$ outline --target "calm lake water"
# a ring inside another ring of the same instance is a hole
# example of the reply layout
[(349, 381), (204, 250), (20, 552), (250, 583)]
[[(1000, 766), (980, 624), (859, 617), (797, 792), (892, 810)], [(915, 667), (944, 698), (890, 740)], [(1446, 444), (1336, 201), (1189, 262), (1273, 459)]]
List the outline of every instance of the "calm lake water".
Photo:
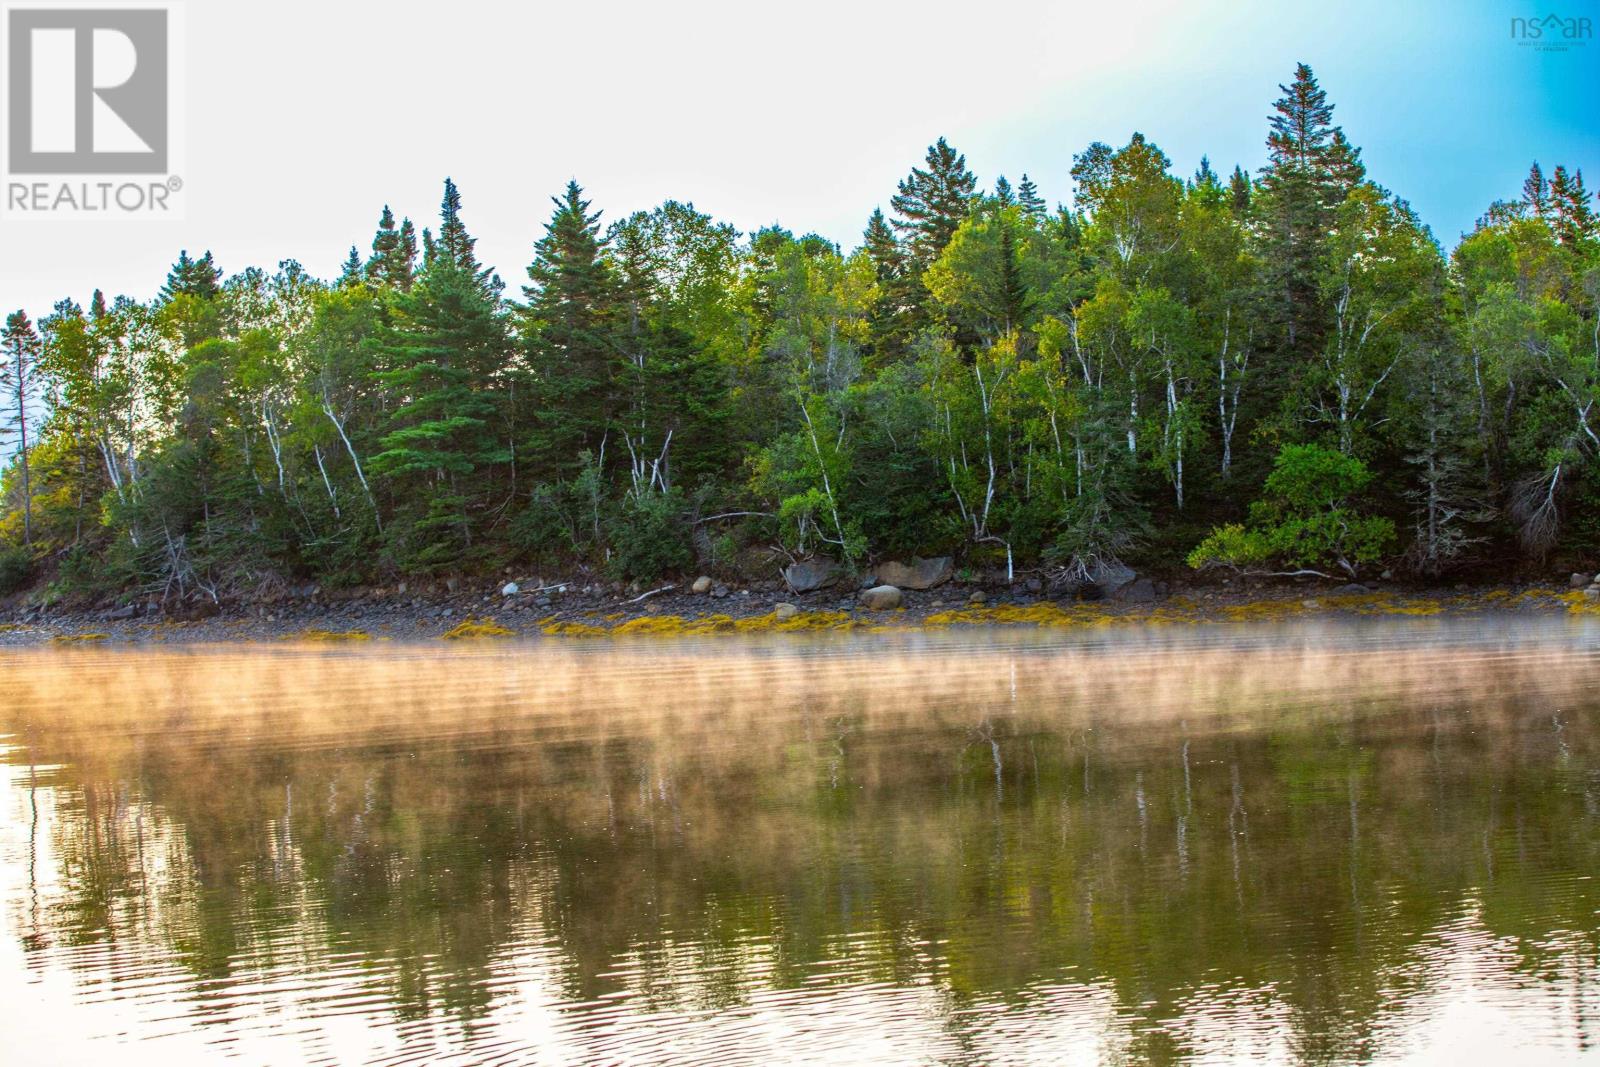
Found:
[(689, 643), (532, 644), (449, 650), (383, 646), (41, 651), (0, 657), (0, 1010), (5, 1062), (462, 1063), (1088, 1063), (1257, 1058), (1277, 1062), (1595, 1062), (1600, 1029), (1600, 631), (1524, 620), (1494, 624), (1152, 633)]

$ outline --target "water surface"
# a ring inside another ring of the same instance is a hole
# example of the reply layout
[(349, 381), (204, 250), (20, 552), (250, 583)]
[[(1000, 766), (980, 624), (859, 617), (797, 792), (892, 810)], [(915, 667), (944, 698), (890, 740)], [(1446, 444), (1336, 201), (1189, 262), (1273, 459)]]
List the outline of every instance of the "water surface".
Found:
[(1600, 667), (1594, 631), (1521, 620), (1512, 625), (1145, 631), (1076, 639), (1007, 636), (578, 646), (551, 642), (475, 649), (242, 647), (167, 651), (66, 649), (0, 658), (0, 1014), (8, 1062), (467, 1063), (1045, 1063), (1198, 1060), (1492, 1062), (1594, 1062), (1600, 998)]

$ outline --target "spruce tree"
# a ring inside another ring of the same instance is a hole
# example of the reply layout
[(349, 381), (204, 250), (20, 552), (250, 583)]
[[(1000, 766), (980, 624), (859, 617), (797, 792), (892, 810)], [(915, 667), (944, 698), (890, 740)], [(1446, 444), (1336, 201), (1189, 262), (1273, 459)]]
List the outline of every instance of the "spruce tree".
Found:
[(552, 198), (555, 208), (528, 271), (531, 284), (524, 287), (526, 302), (521, 310), (523, 338), (535, 394), (534, 429), (528, 444), (534, 466), (553, 471), (569, 470), (584, 450), (598, 451), (612, 415), (620, 294), (603, 252), (605, 241), (600, 237), (599, 212), (591, 213), (580, 186), (572, 180), (562, 196)]
[[(433, 239), (430, 257), (442, 255), (468, 274), (475, 278), (487, 297), (497, 299), (504, 285), (491, 269), (480, 266), (475, 251), (476, 239), (469, 234), (461, 217), (461, 196), (453, 180), (447, 176), (441, 205), (440, 224), (437, 236)], [(425, 243), (429, 235), (425, 232)]]
[(1549, 186), (1549, 205), (1553, 228), (1560, 243), (1568, 247), (1575, 247), (1596, 235), (1596, 218), (1590, 203), (1591, 196), (1585, 188), (1581, 169), (1569, 173), (1564, 166), (1558, 165), (1554, 170)]
[(881, 365), (894, 360), (903, 354), (910, 338), (911, 328), (910, 314), (915, 295), (915, 281), (909, 277), (903, 248), (880, 209), (874, 209), (863, 234), (863, 250), (872, 264), (877, 285), (877, 292), (870, 312), (869, 327), (873, 361)]
[(1009, 180), (1002, 174), (996, 180), (994, 191), (994, 199), (1004, 206), (1013, 206), (1016, 202), (1016, 198)]
[(185, 249), (180, 251), (180, 257), (169, 272), (168, 277), (160, 292), (161, 298), (165, 303), (180, 295), (192, 296), (206, 300), (214, 298), (220, 293), (221, 271), (215, 267), (212, 254), (209, 250), (198, 260), (191, 258)]
[(1252, 193), (1252, 182), (1241, 166), (1237, 165), (1229, 180), (1228, 195), (1230, 207), (1236, 218), (1243, 218), (1249, 213)]
[(1549, 188), (1539, 164), (1536, 160), (1531, 166), (1529, 174), (1523, 183), (1522, 202), (1532, 216), (1542, 219), (1547, 217), (1549, 210)]
[(348, 285), (359, 283), (365, 278), (369, 276), (369, 272), (365, 269), (358, 248), (352, 245), (342, 267), (338, 283), (341, 287)]
[(6, 423), (0, 424), (0, 431), (17, 439), (17, 461), (19, 465), (24, 523), (24, 544), (32, 545), (32, 493), (29, 462), (29, 443), (30, 408), (36, 399), (41, 340), (33, 324), (23, 310), (18, 310), (8, 316), (4, 330), (0, 335), (0, 387), (11, 410)]
[(957, 153), (942, 136), (928, 149), (925, 160), (926, 169), (914, 168), (906, 179), (901, 181), (891, 203), (896, 215), (893, 225), (902, 237), (910, 265), (917, 275), (937, 258), (968, 214), (977, 179), (967, 170), (964, 156)]
[(403, 291), (408, 291), (414, 279), (417, 267), (418, 249), (417, 235), (413, 224), (409, 218), (403, 218), (400, 227), (396, 266), (398, 273), (396, 284)]
[(386, 525), (395, 562), (404, 569), (423, 572), (459, 566), (474, 549), (476, 517), (492, 495), (492, 469), (511, 460), (509, 447), (499, 434), (500, 380), (507, 356), (504, 326), (498, 303), (485, 293), (477, 276), (441, 254), (408, 292), (394, 294), (381, 329), (373, 341), (376, 383), (398, 402), (368, 467), (400, 503), (401, 521)]
[(416, 252), (415, 233), (408, 218), (398, 225), (389, 206), (385, 204), (372, 245), (372, 255), (365, 268), (367, 278), (375, 284), (392, 288), (403, 292), (410, 288), (414, 277)]
[(1039, 195), (1035, 184), (1028, 175), (1024, 172), (1017, 188), (1017, 202), (1026, 214), (1038, 222), (1043, 222), (1047, 214), (1047, 205), (1043, 198)]
[(1267, 143), (1269, 159), (1261, 178), (1265, 262), (1284, 353), (1305, 361), (1317, 350), (1326, 327), (1326, 316), (1319, 293), (1317, 271), (1335, 211), (1365, 174), (1357, 151), (1332, 122), (1333, 108), (1308, 65), (1300, 63), (1291, 84), (1279, 86), (1284, 95), (1275, 102)]

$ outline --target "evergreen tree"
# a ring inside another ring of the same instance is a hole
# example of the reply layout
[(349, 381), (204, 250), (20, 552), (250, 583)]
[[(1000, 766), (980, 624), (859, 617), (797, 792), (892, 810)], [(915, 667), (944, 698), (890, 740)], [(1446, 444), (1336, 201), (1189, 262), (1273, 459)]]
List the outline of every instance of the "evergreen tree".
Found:
[(431, 239), (425, 230), (425, 245), (430, 245), (429, 258), (444, 257), (475, 279), (487, 298), (498, 299), (504, 285), (491, 269), (480, 265), (475, 252), (476, 239), (469, 234), (461, 217), (461, 196), (453, 180), (447, 177), (441, 204), (440, 226), (437, 236)]
[(1249, 212), (1252, 194), (1252, 181), (1241, 166), (1237, 165), (1229, 180), (1228, 195), (1231, 210), (1236, 218), (1244, 218)]
[(1009, 180), (1002, 174), (996, 180), (994, 191), (994, 199), (1004, 206), (1013, 206), (1016, 202), (1016, 198)]
[(1017, 192), (1017, 201), (1019, 205), (1028, 216), (1039, 222), (1043, 222), (1047, 213), (1047, 207), (1043, 198), (1039, 196), (1036, 185), (1025, 172), (1018, 185)]
[(4, 332), (0, 332), (0, 388), (8, 405), (13, 406), (6, 424), (0, 424), (0, 431), (16, 438), (17, 457), (21, 478), (24, 544), (32, 546), (32, 489), (30, 477), (29, 436), (31, 408), (37, 397), (38, 362), (41, 350), (41, 340), (33, 324), (22, 309), (7, 316)]
[(1316, 274), (1335, 210), (1364, 175), (1358, 153), (1332, 123), (1333, 109), (1308, 65), (1298, 64), (1292, 84), (1279, 86), (1284, 95), (1275, 102), (1267, 142), (1269, 162), (1263, 169), (1260, 186), (1264, 201), (1264, 259), (1282, 336), (1282, 352), (1305, 360), (1317, 351), (1328, 324), (1319, 296)]
[(524, 287), (526, 302), (522, 309), (522, 333), (535, 393), (534, 430), (529, 446), (536, 466), (562, 471), (572, 466), (584, 450), (598, 453), (614, 411), (612, 389), (618, 355), (619, 295), (600, 237), (599, 212), (591, 213), (578, 183), (571, 181), (562, 196), (552, 198), (555, 209), (528, 269), (531, 284)]
[(1547, 217), (1549, 210), (1549, 188), (1539, 164), (1536, 160), (1531, 166), (1529, 174), (1522, 186), (1522, 203), (1532, 216), (1542, 219)]
[(478, 277), (453, 260), (440, 255), (408, 293), (395, 294), (386, 323), (374, 341), (375, 383), (398, 400), (368, 468), (392, 490), (400, 520), (387, 525), (394, 561), (404, 569), (424, 572), (461, 565), (475, 547), (476, 515), (490, 495), (489, 475), (494, 467), (509, 462), (511, 453), (498, 428), (500, 375), (505, 363), (506, 341), (499, 306), (484, 293)]
[(364, 266), (358, 248), (352, 245), (342, 267), (338, 283), (341, 286), (357, 283), (370, 276), (370, 272)]
[(869, 314), (869, 342), (874, 362), (881, 364), (891, 362), (904, 354), (912, 332), (912, 307), (917, 294), (915, 280), (909, 276), (904, 250), (880, 209), (875, 208), (863, 233), (863, 251), (872, 264), (877, 286), (877, 292)]
[(913, 272), (918, 274), (935, 260), (968, 214), (977, 179), (967, 170), (964, 156), (957, 153), (942, 136), (928, 149), (925, 160), (926, 169), (914, 168), (906, 179), (901, 181), (891, 203), (896, 215), (893, 225), (902, 237), (908, 260)]
[(365, 267), (367, 279), (376, 284), (393, 288), (403, 292), (412, 284), (415, 267), (415, 235), (408, 218), (398, 227), (390, 207), (385, 204), (372, 245), (372, 255)]
[(414, 226), (409, 218), (403, 218), (400, 226), (398, 250), (396, 257), (396, 285), (403, 291), (408, 291), (414, 279), (417, 267), (418, 249), (417, 235)]
[(1581, 169), (1569, 173), (1564, 166), (1558, 165), (1554, 170), (1549, 186), (1549, 210), (1558, 241), (1564, 246), (1573, 247), (1596, 236), (1597, 231), (1595, 214), (1590, 204), (1591, 195), (1585, 188)]
[(160, 292), (162, 301), (169, 301), (178, 296), (184, 295), (206, 300), (213, 299), (219, 294), (221, 273), (214, 264), (212, 253), (208, 251), (198, 260), (191, 258), (186, 250), (181, 250), (179, 259), (172, 268)]

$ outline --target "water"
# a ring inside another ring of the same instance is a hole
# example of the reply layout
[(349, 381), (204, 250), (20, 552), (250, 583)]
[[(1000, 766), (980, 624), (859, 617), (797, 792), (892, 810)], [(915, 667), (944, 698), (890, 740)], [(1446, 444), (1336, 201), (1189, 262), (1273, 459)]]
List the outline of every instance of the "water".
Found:
[(1105, 635), (685, 644), (524, 645), (462, 650), (403, 648), (62, 649), (0, 658), (0, 1018), (7, 1062), (484, 1063), (1070, 1063), (1253, 1059), (1283, 1062), (1596, 1062), (1600, 1007), (1600, 679), (1596, 632), (1519, 621), (1514, 628), (1427, 626)]

